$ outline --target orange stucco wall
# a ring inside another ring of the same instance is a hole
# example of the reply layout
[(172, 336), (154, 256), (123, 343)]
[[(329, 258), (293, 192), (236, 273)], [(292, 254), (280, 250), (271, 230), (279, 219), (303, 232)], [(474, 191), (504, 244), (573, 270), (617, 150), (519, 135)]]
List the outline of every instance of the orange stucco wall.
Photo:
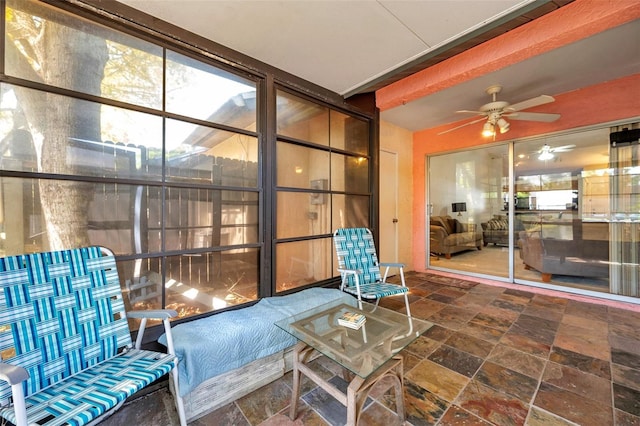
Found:
[[(630, 118), (640, 117), (640, 74), (631, 76), (555, 96), (556, 102), (546, 106), (547, 112), (561, 113), (561, 118), (555, 122), (549, 123), (518, 121), (508, 133), (496, 135), (496, 141), (506, 141), (534, 135), (549, 133)], [(425, 167), (427, 155), (473, 147), (494, 142), (481, 137), (479, 126), (469, 126), (439, 136), (438, 133), (449, 128), (455, 127), (455, 123), (414, 133), (413, 145), (413, 185), (414, 189), (413, 228), (413, 266), (416, 271), (425, 270), (426, 248), (426, 217), (425, 213), (426, 197)]]
[[(634, 20), (640, 19), (640, 0), (577, 0), (553, 12), (440, 63), (379, 90), (375, 93), (377, 106), (383, 111), (486, 74)], [(496, 141), (508, 140), (630, 118), (640, 117), (640, 74), (562, 94), (553, 94), (557, 101), (544, 107), (539, 111), (559, 113), (563, 116), (554, 123), (545, 123), (518, 121), (507, 134), (497, 136)], [(413, 139), (413, 269), (418, 271), (426, 269), (426, 221), (425, 210), (426, 198), (425, 175), (426, 155), (467, 148), (493, 142), (481, 137), (479, 127), (470, 126), (442, 135), (437, 134), (462, 122), (415, 132)]]
[(640, 18), (640, 0), (577, 0), (568, 5), (442, 62), (378, 90), (376, 94), (376, 104), (381, 111), (402, 105), (419, 98), (503, 68), (588, 37), (606, 30)]

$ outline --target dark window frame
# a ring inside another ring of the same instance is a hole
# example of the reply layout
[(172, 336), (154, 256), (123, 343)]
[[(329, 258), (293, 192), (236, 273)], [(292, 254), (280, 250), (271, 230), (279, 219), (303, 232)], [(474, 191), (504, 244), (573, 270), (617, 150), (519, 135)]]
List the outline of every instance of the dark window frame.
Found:
[[(0, 83), (7, 83), (75, 98), (160, 116), (164, 119), (175, 119), (216, 129), (244, 134), (257, 138), (259, 147), (258, 162), (258, 183), (256, 188), (237, 187), (166, 181), (148, 181), (139, 179), (107, 178), (83, 176), (81, 181), (109, 184), (140, 185), (165, 188), (169, 187), (217, 190), (232, 190), (257, 192), (259, 205), (258, 242), (245, 247), (260, 249), (258, 272), (258, 298), (275, 295), (275, 273), (272, 262), (275, 249), (275, 200), (278, 189), (274, 177), (276, 143), (280, 137), (276, 133), (276, 119), (275, 104), (277, 91), (281, 90), (347, 115), (354, 116), (367, 122), (369, 127), (369, 188), (367, 194), (353, 194), (370, 196), (369, 214), (372, 230), (377, 234), (378, 130), (379, 115), (373, 96), (358, 97), (352, 102), (335, 93), (251, 58), (165, 22), (159, 22), (154, 18), (120, 3), (85, 0), (81, 3), (55, 0), (43, 0), (43, 3), (159, 46), (165, 51), (170, 50), (252, 81), (256, 82), (256, 128), (255, 132), (136, 105), (5, 75), (0, 72)], [(43, 179), (79, 180), (77, 176), (68, 176), (0, 170), (0, 176)], [(178, 250), (159, 253), (117, 257), (123, 261), (173, 256), (190, 252), (194, 250)], [(255, 303), (251, 302), (180, 319), (178, 323)], [(2, 19), (0, 24), (4, 27), (5, 1), (0, 0)], [(4, 70), (4, 30), (3, 39), (0, 69)], [(148, 341), (155, 340), (160, 334), (151, 332), (146, 337)], [(333, 149), (341, 154), (363, 156), (349, 151)], [(229, 247), (216, 247), (209, 251), (221, 251)], [(330, 283), (320, 282), (312, 285), (325, 285), (336, 282), (335, 278)]]

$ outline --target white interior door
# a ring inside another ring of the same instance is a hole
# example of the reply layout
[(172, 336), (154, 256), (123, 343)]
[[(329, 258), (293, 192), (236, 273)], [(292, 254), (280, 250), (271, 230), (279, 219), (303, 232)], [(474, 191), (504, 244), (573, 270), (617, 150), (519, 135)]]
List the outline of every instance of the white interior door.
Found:
[(380, 157), (380, 222), (379, 260), (382, 262), (398, 262), (398, 257), (398, 153), (382, 150)]

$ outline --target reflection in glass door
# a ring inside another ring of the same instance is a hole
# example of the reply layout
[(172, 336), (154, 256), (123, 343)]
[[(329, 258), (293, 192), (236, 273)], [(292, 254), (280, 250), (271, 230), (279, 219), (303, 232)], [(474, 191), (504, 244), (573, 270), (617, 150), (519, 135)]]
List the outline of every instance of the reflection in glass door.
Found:
[(610, 199), (611, 213), (610, 217), (611, 253), (611, 293), (627, 296), (640, 297), (640, 146), (637, 142), (640, 135), (640, 125), (636, 123), (632, 129), (626, 128), (614, 128), (610, 138), (611, 144), (610, 167), (610, 187), (611, 195)]
[[(509, 178), (509, 144), (428, 157), (429, 249), (429, 268), (507, 280), (521, 284), (562, 289), (582, 294), (603, 293), (634, 297), (640, 296), (640, 148), (637, 143), (640, 124), (627, 124), (619, 127), (594, 129), (512, 142), (512, 177)], [(635, 132), (631, 138), (621, 139), (618, 135), (625, 132)]]
[(435, 269), (443, 269), (463, 272), (469, 274), (509, 278), (509, 246), (515, 239), (510, 238), (508, 214), (509, 206), (509, 165), (508, 144), (461, 152), (429, 157), (429, 182), (428, 186), (430, 245), (429, 267)]
[(610, 238), (609, 202), (610, 196), (609, 169), (608, 128), (539, 139), (514, 144), (515, 195), (516, 199), (515, 220), (523, 225), (518, 237), (519, 252), (514, 255), (515, 279), (600, 292), (609, 292)]

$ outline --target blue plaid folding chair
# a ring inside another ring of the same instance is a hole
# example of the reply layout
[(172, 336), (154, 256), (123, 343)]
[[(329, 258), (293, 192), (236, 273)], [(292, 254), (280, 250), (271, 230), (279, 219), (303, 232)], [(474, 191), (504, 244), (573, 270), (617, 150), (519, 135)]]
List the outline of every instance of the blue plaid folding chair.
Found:
[[(174, 386), (178, 387), (177, 363), (170, 332), (169, 318), (178, 314), (171, 310), (137, 311), (125, 312), (114, 254), (100, 246), (68, 250), (12, 256), (0, 259), (0, 416), (18, 426), (35, 425), (66, 425), (75, 426), (96, 424), (119, 408), (128, 397), (168, 373), (173, 372)], [(168, 354), (140, 349), (147, 318), (161, 319), (169, 337)], [(135, 347), (132, 343), (127, 317), (141, 319)], [(176, 405), (182, 426), (187, 426), (182, 399), (176, 395)]]
[[(406, 306), (406, 315), (411, 318), (408, 296), (408, 287), (406, 286), (402, 263), (379, 263), (377, 256), (373, 236), (370, 230), (366, 228), (341, 228), (334, 231), (333, 238), (338, 260), (338, 270), (341, 275), (341, 290), (357, 297), (360, 309), (362, 309), (362, 300), (377, 300), (373, 310), (377, 309), (379, 302), (383, 297), (403, 294)], [(386, 282), (389, 271), (391, 267), (398, 268), (401, 280), (401, 285)], [(380, 266), (385, 268), (384, 277), (380, 274)]]

